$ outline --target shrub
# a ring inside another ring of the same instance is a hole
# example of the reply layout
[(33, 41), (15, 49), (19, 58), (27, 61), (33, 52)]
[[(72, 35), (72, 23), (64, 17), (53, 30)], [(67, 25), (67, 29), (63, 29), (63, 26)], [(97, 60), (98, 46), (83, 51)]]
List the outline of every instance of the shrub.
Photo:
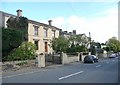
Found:
[(36, 45), (30, 42), (24, 42), (10, 54), (7, 59), (9, 61), (22, 60), (34, 59), (35, 57)]

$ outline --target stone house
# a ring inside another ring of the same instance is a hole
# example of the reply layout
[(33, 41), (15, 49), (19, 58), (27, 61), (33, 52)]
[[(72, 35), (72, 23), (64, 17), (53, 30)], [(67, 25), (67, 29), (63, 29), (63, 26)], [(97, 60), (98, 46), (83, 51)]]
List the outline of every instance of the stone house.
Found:
[[(58, 38), (59, 36), (60, 29), (54, 26), (52, 26), (52, 20), (50, 20), (49, 19), (48, 24), (40, 23), (40, 22), (28, 19), (28, 42), (31, 42), (36, 44), (37, 48), (37, 49), (36, 53), (38, 54), (43, 53), (52, 53), (53, 51), (52, 47), (51, 46), (51, 40), (54, 38)], [(21, 17), (22, 15), (22, 10), (18, 9), (20, 10), (15, 11), (17, 12), (17, 16), (15, 15), (0, 11), (0, 25), (1, 27), (5, 27), (6, 29), (7, 25), (7, 20), (11, 17)]]

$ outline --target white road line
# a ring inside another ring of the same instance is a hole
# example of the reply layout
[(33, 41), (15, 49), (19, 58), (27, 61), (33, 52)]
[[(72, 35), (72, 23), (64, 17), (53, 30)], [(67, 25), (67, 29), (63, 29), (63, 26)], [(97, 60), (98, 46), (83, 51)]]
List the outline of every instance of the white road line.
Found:
[(117, 56), (116, 58), (118, 58)]
[(109, 63), (108, 61), (107, 63)]
[(31, 72), (25, 73), (14, 75), (2, 77), (3, 78), (9, 78), (22, 75), (35, 73), (40, 71), (35, 71)]
[(95, 67), (100, 67), (102, 65), (98, 65)]
[(81, 72), (77, 72), (66, 76), (58, 78), (58, 80), (62, 80), (63, 79), (74, 76), (78, 74), (83, 73), (83, 71), (79, 71)]
[(111, 60), (114, 61), (116, 60)]

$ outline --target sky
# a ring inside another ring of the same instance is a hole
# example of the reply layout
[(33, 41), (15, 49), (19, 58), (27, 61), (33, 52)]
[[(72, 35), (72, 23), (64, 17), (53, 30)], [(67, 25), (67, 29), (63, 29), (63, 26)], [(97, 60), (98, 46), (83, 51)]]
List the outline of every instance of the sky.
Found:
[(24, 12), (22, 14), (23, 16), (36, 21), (48, 24), (48, 20), (52, 20), (52, 25), (57, 27), (65, 31), (71, 32), (72, 30), (76, 30), (77, 34), (81, 34), (85, 33), (88, 37), (89, 36), (89, 32), (91, 32), (91, 38), (96, 42), (105, 43), (109, 38), (114, 37), (112, 36), (118, 37), (118, 2), (114, 0), (114, 1), (109, 2), (110, 0), (107, 3), (107, 0), (97, 1), (85, 1), (87, 0), (81, 1), (73, 1), (75, 0), (69, 1), (70, 0), (62, 1), (62, 0), (58, 2), (52, 1), (42, 1), (30, 0), (28, 3), (27, 1), (15, 2), (14, 0), (10, 2), (6, 0), (3, 0), (1, 6), (0, 5), (0, 10), (8, 13), (16, 15), (17, 14), (15, 10), (20, 9)]

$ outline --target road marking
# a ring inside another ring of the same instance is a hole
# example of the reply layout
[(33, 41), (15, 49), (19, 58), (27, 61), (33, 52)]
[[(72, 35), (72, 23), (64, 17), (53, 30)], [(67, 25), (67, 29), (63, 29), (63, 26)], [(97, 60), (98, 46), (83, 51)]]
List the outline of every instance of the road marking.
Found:
[(116, 60), (111, 60), (114, 61)]
[(1, 78), (9, 78), (18, 76), (28, 74), (36, 73), (37, 72), (41, 72), (39, 71), (35, 71), (31, 72), (25, 73), (15, 75), (7, 76)]
[(60, 80), (70, 77), (74, 76), (78, 74), (83, 73), (83, 71), (79, 71), (81, 72), (77, 72), (63, 77), (61, 77), (57, 80)]
[(116, 58), (118, 58), (117, 56)]
[(98, 65), (95, 67), (100, 67), (102, 65)]
[(107, 63), (109, 63), (108, 61)]

